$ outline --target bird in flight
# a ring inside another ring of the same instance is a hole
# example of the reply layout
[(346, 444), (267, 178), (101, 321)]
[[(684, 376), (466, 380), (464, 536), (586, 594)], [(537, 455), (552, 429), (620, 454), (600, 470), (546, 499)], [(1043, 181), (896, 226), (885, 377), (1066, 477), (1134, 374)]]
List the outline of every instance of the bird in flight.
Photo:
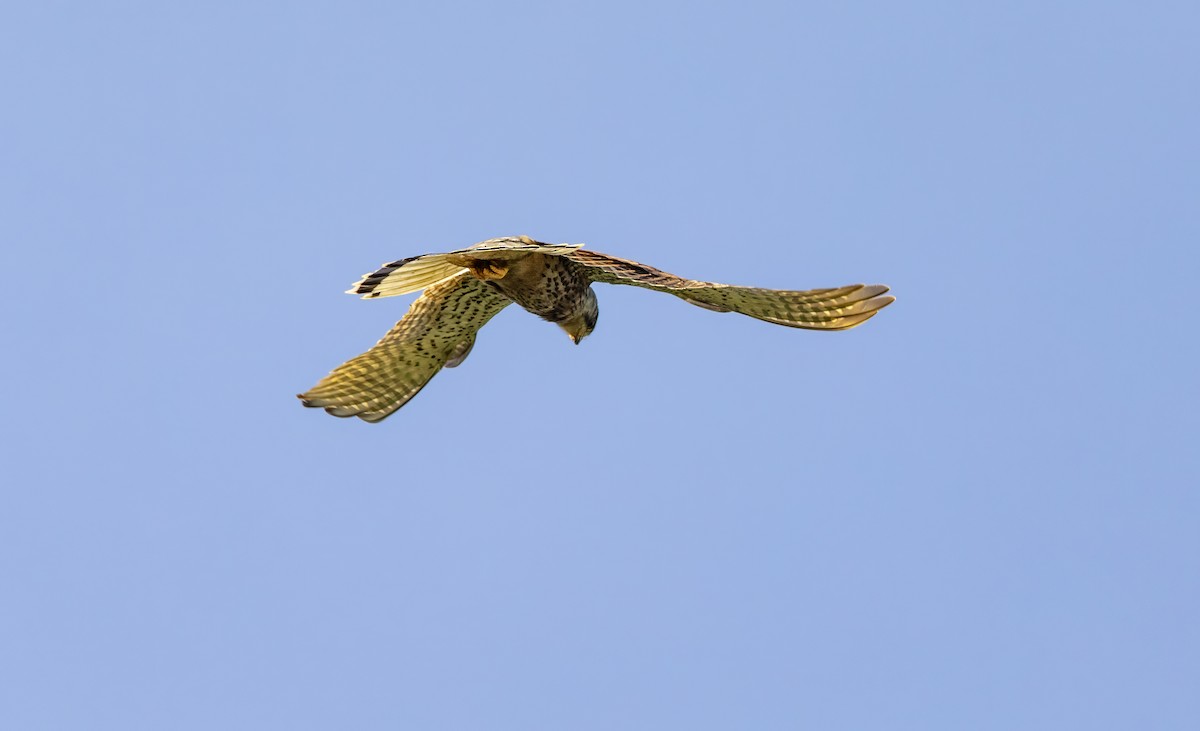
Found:
[(442, 368), (459, 366), (469, 355), (479, 329), (513, 301), (531, 313), (560, 326), (577, 345), (597, 324), (598, 304), (591, 282), (631, 285), (671, 294), (700, 307), (719, 312), (735, 312), (776, 324), (814, 330), (844, 330), (860, 325), (894, 300), (886, 286), (858, 284), (828, 289), (789, 291), (735, 286), (685, 279), (639, 263), (583, 249), (581, 245), (541, 243), (523, 236), (493, 239), (453, 252), (428, 254), (392, 262), (363, 277), (347, 291), (367, 299), (399, 295), (424, 290), (405, 315), (374, 347), (336, 368), (309, 391), (298, 395), (304, 406), (322, 408), (336, 417), (356, 416), (367, 422), (380, 422), (414, 397)]

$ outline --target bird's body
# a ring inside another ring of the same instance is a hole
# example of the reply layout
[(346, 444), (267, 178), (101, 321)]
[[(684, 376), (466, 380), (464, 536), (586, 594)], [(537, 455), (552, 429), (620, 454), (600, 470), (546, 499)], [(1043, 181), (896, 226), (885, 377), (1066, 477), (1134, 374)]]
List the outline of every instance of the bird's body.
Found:
[(598, 303), (591, 285), (593, 281), (633, 285), (669, 293), (703, 308), (721, 312), (734, 311), (769, 322), (806, 329), (841, 330), (860, 325), (894, 300), (883, 285), (854, 285), (831, 289), (788, 291), (741, 287), (684, 279), (639, 263), (581, 249), (580, 245), (542, 244), (526, 237), (492, 239), (469, 248), (446, 253), (425, 255), (390, 263), (356, 283), (349, 292), (368, 298), (386, 297), (425, 289), (402, 320), (370, 350), (338, 367), (310, 391), (299, 396), (305, 406), (321, 407), (335, 416), (356, 416), (370, 422), (384, 419), (413, 397), (442, 367), (457, 367), (472, 350), (476, 332), (504, 307), (513, 302), (541, 318), (557, 324), (577, 343), (593, 331), (598, 317)]
[(569, 260), (562, 257), (538, 253), (531, 253), (513, 261), (508, 267), (505, 275), (501, 278), (490, 280), (504, 295), (531, 313), (550, 322), (560, 324), (579, 314), (588, 304), (591, 281), (580, 267)]

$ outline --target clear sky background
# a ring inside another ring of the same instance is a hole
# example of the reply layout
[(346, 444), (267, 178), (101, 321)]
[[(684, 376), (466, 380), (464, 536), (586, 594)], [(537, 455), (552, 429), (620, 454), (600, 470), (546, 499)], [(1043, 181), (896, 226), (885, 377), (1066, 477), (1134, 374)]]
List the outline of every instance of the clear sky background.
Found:
[[(1200, 430), (1194, 283), (1200, 270), (1200, 14), (1190, 2), (856, 3), (85, 3), (8, 3), (0, 13), (0, 230), (5, 342), (0, 525), (0, 727), (18, 729), (1200, 729)], [(553, 326), (511, 307), (486, 327), (472, 356), (379, 426), (302, 409), (293, 395), (374, 342), (405, 311), (409, 298), (363, 302), (341, 291), (380, 262), (515, 234), (586, 245), (695, 278), (787, 289), (886, 282), (899, 301), (861, 329), (830, 334), (785, 329), (637, 289), (599, 286), (600, 328), (578, 348)]]

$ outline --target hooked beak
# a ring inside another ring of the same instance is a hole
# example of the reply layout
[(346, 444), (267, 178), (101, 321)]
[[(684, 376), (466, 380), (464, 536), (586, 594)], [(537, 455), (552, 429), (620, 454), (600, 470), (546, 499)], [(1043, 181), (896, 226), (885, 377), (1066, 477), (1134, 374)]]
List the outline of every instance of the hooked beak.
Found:
[(590, 330), (586, 321), (582, 318), (578, 318), (561, 324), (562, 329), (566, 332), (573, 342), (577, 345), (589, 334)]

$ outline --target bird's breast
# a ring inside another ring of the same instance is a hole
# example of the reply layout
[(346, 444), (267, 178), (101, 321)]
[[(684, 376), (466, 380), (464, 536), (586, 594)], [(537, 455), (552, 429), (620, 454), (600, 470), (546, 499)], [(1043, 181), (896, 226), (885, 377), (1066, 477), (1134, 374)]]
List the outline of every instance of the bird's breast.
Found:
[(507, 296), (528, 311), (551, 322), (560, 322), (569, 319), (577, 313), (585, 300), (585, 293), (591, 282), (578, 269), (559, 256), (532, 254), (527, 257), (512, 263), (503, 278), (493, 280), (493, 284)]

